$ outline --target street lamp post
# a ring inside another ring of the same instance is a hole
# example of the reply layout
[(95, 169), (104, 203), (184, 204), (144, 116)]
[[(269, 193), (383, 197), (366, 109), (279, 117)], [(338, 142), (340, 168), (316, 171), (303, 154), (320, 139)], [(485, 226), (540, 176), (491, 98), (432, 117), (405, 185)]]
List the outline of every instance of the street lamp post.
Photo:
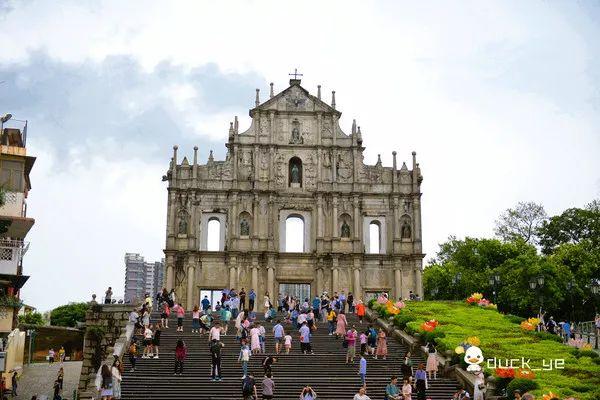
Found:
[(495, 274), (491, 276), (490, 275), (489, 282), (493, 289), (493, 295), (494, 303), (497, 303), (497, 289), (500, 282), (500, 276), (497, 274)]
[(571, 314), (571, 323), (573, 323), (574, 319), (574, 308), (573, 293), (573, 289), (575, 286), (575, 282), (572, 278), (571, 280), (567, 282), (566, 286), (570, 296)]
[(530, 279), (529, 284), (531, 289), (536, 291), (536, 296), (537, 296), (540, 307), (539, 313), (541, 317), (541, 315), (543, 306), (543, 302), (544, 298), (542, 293), (541, 292), (545, 282), (543, 275), (538, 275), (537, 277), (533, 278)]
[(600, 293), (600, 280), (596, 279), (592, 279), (591, 284), (591, 290), (594, 296), (594, 310), (595, 316), (597, 313), (597, 304), (596, 306), (597, 301), (597, 297)]

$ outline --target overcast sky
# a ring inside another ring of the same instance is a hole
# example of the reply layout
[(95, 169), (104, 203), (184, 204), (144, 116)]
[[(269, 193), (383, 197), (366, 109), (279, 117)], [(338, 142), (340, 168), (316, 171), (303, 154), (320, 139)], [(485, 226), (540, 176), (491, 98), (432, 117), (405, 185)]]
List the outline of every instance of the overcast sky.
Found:
[(241, 132), (249, 126), (248, 109), (254, 106), (254, 88), (260, 88), (264, 100), (271, 81), (278, 92), (287, 86), (288, 73), (297, 67), (304, 74), (302, 85), (314, 94), (321, 83), (326, 100), (335, 89), (338, 109), (342, 111), (341, 126), (348, 133), (354, 117), (362, 128), (367, 163), (374, 163), (379, 152), (385, 165), (391, 166), (391, 150), (397, 150), (401, 162), (410, 160), (410, 152), (415, 150), (423, 172), (423, 244), (429, 259), (449, 235), (491, 236), (497, 214), (519, 201), (541, 201), (551, 215), (571, 206), (582, 206), (600, 194), (600, 3), (591, 1), (463, 1), (459, 2), (341, 1), (154, 2), (150, 1), (0, 1), (0, 100), (0, 113), (10, 112), (17, 118), (29, 120), (28, 153), (37, 157), (33, 171), (28, 213), (37, 220), (27, 239), (32, 243), (24, 262), (24, 273), (32, 276), (22, 291), (24, 301), (43, 311), (69, 301), (86, 300), (111, 285), (119, 296), (123, 291), (125, 252), (140, 252), (149, 260), (161, 259), (164, 246), (167, 186), (160, 179), (168, 167), (172, 144), (179, 144), (181, 155), (190, 155), (197, 144), (204, 163), (211, 148), (218, 159), (224, 157), (229, 121), (238, 114)]

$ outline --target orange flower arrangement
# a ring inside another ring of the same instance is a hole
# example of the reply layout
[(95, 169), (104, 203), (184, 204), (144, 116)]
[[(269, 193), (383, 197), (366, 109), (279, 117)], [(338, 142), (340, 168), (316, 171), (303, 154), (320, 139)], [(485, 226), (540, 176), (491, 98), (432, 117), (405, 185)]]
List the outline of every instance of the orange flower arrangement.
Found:
[(514, 378), (515, 376), (515, 370), (512, 368), (496, 368), (495, 371), (496, 376), (500, 377), (501, 378)]
[(434, 331), (437, 326), (438, 326), (439, 322), (436, 320), (432, 319), (421, 324), (421, 329), (425, 331), (430, 332)]
[(535, 373), (530, 369), (520, 369), (515, 372), (515, 376), (516, 378), (529, 379), (535, 379)]
[(548, 400), (559, 399), (559, 396), (551, 392), (547, 393), (549, 394), (544, 394), (542, 398), (544, 399), (542, 400)]

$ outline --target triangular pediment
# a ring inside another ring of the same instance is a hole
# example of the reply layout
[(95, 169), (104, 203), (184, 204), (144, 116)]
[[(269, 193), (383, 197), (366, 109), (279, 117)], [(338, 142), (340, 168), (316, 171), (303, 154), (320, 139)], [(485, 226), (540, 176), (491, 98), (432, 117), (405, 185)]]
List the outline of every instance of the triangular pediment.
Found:
[(328, 104), (316, 97), (312, 95), (298, 83), (294, 82), (287, 88), (273, 97), (250, 110), (250, 117), (257, 111), (301, 112), (312, 112), (333, 113), (340, 116), (341, 112), (335, 109)]

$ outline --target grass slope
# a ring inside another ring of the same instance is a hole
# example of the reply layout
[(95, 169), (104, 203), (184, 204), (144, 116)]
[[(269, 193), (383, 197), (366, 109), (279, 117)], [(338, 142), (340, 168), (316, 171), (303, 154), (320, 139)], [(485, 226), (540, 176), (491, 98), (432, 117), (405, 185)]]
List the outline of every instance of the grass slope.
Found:
[[(548, 366), (550, 360), (564, 359), (564, 369), (554, 369), (550, 371), (535, 371), (536, 376), (535, 380), (540, 387), (532, 393), (539, 395), (551, 392), (563, 398), (572, 396), (584, 400), (600, 399), (600, 370), (599, 359), (589, 356), (589, 352), (581, 352), (557, 342), (547, 335), (524, 332), (520, 327), (518, 317), (504, 315), (494, 310), (469, 305), (464, 302), (452, 301), (423, 301), (421, 302), (408, 302), (406, 308), (393, 320), (396, 325), (412, 334), (418, 333), (423, 334), (420, 325), (427, 320), (435, 319), (440, 322), (435, 334), (443, 336), (435, 338), (439, 350), (452, 350), (469, 337), (476, 336), (482, 341), (480, 346), (486, 359), (492, 358), (501, 359), (531, 359), (530, 365), (532, 369), (543, 367), (543, 359)], [(387, 316), (377, 304), (372, 304), (374, 309), (383, 316)], [(485, 369), (485, 373), (494, 374), (493, 369)]]

